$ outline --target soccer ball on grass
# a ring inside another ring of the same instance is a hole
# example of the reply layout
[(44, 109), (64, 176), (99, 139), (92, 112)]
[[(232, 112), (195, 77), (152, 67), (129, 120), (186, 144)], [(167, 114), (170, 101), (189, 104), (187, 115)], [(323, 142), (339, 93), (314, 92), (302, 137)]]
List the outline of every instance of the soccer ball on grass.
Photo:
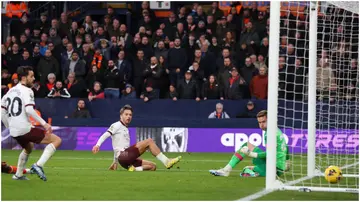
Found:
[(329, 166), (325, 171), (325, 179), (330, 183), (337, 183), (341, 180), (342, 176), (342, 172), (340, 168), (336, 166)]

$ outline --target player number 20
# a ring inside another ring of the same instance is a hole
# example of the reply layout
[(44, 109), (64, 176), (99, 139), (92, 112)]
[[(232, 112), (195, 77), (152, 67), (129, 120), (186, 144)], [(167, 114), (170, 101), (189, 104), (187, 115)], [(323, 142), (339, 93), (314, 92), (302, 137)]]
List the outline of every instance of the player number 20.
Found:
[[(22, 100), (18, 97), (14, 97), (12, 101), (10, 100), (12, 99), (8, 98), (6, 99), (7, 105), (9, 112), (9, 116), (15, 117), (20, 115), (22, 112)], [(17, 104), (17, 109), (15, 109), (15, 101)]]

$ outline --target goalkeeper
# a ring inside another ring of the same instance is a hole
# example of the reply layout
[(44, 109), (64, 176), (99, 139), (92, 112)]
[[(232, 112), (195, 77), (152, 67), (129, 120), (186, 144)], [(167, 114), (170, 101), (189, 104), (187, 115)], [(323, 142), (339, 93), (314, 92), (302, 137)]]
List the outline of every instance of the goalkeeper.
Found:
[[(246, 166), (239, 175), (245, 177), (249, 177), (266, 176), (266, 154), (263, 150), (258, 147), (256, 147), (249, 143), (245, 143), (232, 157), (228, 164), (225, 167), (218, 170), (211, 170), (209, 171), (212, 175), (217, 176), (223, 176), (227, 177), (235, 166), (243, 160), (247, 156), (252, 158), (254, 166)], [(277, 142), (276, 161), (277, 175), (281, 175), (285, 171), (289, 170), (290, 166), (289, 159), (288, 147), (285, 140), (282, 130), (278, 129), (276, 138)], [(265, 142), (266, 144), (267, 132), (267, 110), (262, 110), (257, 115), (257, 119), (260, 127), (265, 133)]]

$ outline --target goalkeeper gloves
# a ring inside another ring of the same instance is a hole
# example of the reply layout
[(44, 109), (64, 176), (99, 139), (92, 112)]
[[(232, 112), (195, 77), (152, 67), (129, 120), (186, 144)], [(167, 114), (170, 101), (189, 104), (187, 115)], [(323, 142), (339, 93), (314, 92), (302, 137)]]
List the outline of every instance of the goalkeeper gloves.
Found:
[(248, 156), (252, 158), (257, 158), (258, 156), (258, 154), (249, 150), (250, 149), (246, 146), (245, 146), (241, 148), (240, 151), (241, 152)]

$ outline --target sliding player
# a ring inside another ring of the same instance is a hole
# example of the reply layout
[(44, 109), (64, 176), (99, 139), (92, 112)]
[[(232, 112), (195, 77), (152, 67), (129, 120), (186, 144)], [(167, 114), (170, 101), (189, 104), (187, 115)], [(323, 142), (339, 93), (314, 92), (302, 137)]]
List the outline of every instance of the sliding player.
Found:
[(166, 168), (170, 169), (174, 165), (180, 161), (181, 156), (172, 159), (168, 159), (160, 150), (157, 146), (152, 139), (141, 141), (130, 147), (130, 137), (128, 127), (132, 119), (133, 110), (131, 106), (125, 105), (120, 111), (120, 121), (113, 123), (109, 128), (99, 139), (95, 146), (93, 147), (92, 151), (95, 155), (98, 152), (100, 147), (105, 140), (111, 136), (112, 138), (112, 143), (114, 151), (114, 160), (112, 164), (109, 169), (112, 170), (117, 170), (117, 162), (124, 168), (130, 171), (139, 171), (148, 170), (155, 171), (156, 167), (155, 163), (145, 160), (139, 158), (148, 148), (153, 156), (154, 156), (163, 163)]
[[(14, 174), (17, 172), (17, 168), (18, 167), (9, 165), (5, 162), (2, 162), (1, 165), (1, 173)], [(30, 170), (32, 169), (23, 169), (23, 174), (32, 174), (34, 173)]]
[[(250, 177), (265, 176), (266, 174), (266, 153), (258, 147), (254, 146), (248, 142), (243, 145), (232, 157), (228, 164), (224, 168), (217, 170), (211, 170), (209, 171), (212, 175), (217, 176), (225, 176), (225, 177), (229, 176), (233, 168), (247, 156), (253, 158), (253, 162), (254, 166), (246, 166), (243, 170), (240, 176), (246, 177)], [(285, 161), (288, 160), (288, 147), (285, 140), (283, 134), (279, 128), (277, 134), (277, 148), (276, 155), (277, 159), (276, 166), (278, 175), (281, 175), (283, 172), (288, 170), (291, 165)], [(265, 142), (266, 144), (267, 132), (267, 110), (262, 110), (257, 115), (257, 119), (260, 127), (265, 133)]]
[[(16, 86), (12, 88), (3, 96), (1, 104), (1, 113), (2, 121), (7, 129), (9, 127), (10, 134), (19, 144), (23, 149), (18, 159), (17, 172), (11, 177), (15, 180), (29, 180), (23, 174), (29, 155), (32, 151), (33, 147), (33, 143), (42, 144), (47, 144), (42, 155), (38, 161), (32, 165), (31, 170), (39, 176), (43, 181), (47, 181), (43, 168), (45, 164), (55, 152), (61, 143), (61, 139), (59, 137), (52, 133), (51, 125), (47, 123), (35, 112), (34, 108), (35, 104), (33, 91), (31, 89), (34, 79), (34, 73), (31, 67), (26, 66), (18, 67), (18, 75), (21, 81)], [(46, 131), (37, 127), (33, 127), (29, 119), (30, 115), (32, 117), (44, 127)]]

